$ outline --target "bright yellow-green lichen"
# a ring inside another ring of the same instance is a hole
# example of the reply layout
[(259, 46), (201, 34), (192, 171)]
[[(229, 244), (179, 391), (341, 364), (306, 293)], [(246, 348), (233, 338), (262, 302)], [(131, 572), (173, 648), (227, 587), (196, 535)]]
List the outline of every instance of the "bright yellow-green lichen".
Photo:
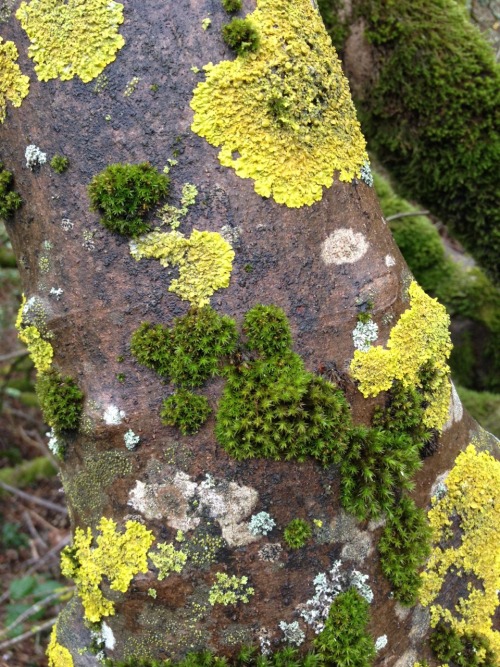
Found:
[(247, 586), (248, 580), (246, 576), (239, 577), (234, 576), (230, 576), (225, 573), (218, 572), (216, 575), (216, 581), (211, 588), (209, 594), (209, 601), (212, 606), (217, 603), (225, 605), (235, 604), (239, 601), (246, 603), (250, 602), (248, 597), (254, 594), (254, 588)]
[[(466, 585), (470, 593), (466, 599), (461, 598), (455, 608), (456, 615), (439, 604), (431, 606), (431, 624), (436, 625), (440, 618), (447, 620), (458, 633), (478, 633), (488, 638), (495, 653), (500, 657), (500, 632), (492, 629), (492, 619), (499, 603), (498, 594), (500, 587), (500, 472), (500, 463), (487, 452), (476, 452), (474, 445), (469, 445), (465, 452), (460, 453), (451, 472), (446, 479), (447, 492), (429, 512), (428, 517), (434, 532), (434, 548), (425, 570), (422, 574), (423, 584), (420, 595), (420, 602), (426, 606), (431, 605), (438, 596), (448, 574), (454, 572), (460, 576), (472, 576), (473, 580)], [(461, 541), (457, 546), (443, 546), (444, 541), (453, 538), (453, 530), (457, 517), (460, 521)]]
[(449, 332), (449, 318), (444, 307), (424, 292), (414, 280), (409, 287), (410, 307), (403, 313), (391, 332), (386, 350), (380, 346), (373, 346), (367, 351), (356, 350), (350, 367), (352, 376), (359, 381), (359, 388), (365, 397), (378, 395), (382, 391), (386, 391), (390, 389), (394, 380), (400, 380), (404, 387), (422, 387), (422, 372), (426, 372), (426, 381), (424, 389), (424, 396), (429, 405), (424, 414), (424, 423), (430, 428), (442, 429), (447, 419), (451, 392), (449, 377), (450, 372), (447, 361), (452, 348)]
[(144, 258), (154, 258), (159, 259), (162, 266), (179, 266), (179, 277), (171, 282), (169, 291), (176, 293), (181, 299), (187, 300), (193, 305), (200, 307), (209, 304), (210, 297), (217, 289), (228, 287), (234, 256), (234, 252), (231, 246), (219, 233), (193, 230), (190, 238), (186, 238), (180, 233), (176, 231), (166, 233), (155, 231), (145, 235), (131, 242), (131, 254), (137, 260)]
[(99, 587), (103, 577), (107, 578), (112, 590), (126, 592), (134, 575), (148, 570), (147, 559), (148, 551), (154, 539), (152, 533), (139, 523), (134, 521), (127, 521), (125, 533), (116, 532), (116, 524), (113, 520), (102, 517), (97, 529), (102, 533), (96, 538), (97, 547), (92, 548), (93, 536), (90, 527), (86, 531), (76, 528), (73, 546), (64, 548), (61, 557), (61, 570), (63, 575), (74, 580), (85, 611), (85, 618), (92, 622), (99, 622), (102, 617), (114, 614), (114, 603), (105, 598)]
[(11, 102), (13, 106), (20, 107), (22, 101), (27, 95), (29, 91), (29, 77), (22, 74), (18, 64), (17, 65), (18, 51), (14, 43), (10, 41), (4, 42), (0, 36), (0, 123), (5, 122), (7, 101)]
[(185, 565), (188, 556), (183, 552), (175, 549), (172, 544), (164, 543), (157, 544), (157, 551), (155, 552), (150, 551), (148, 555), (153, 563), (158, 569), (158, 580), (161, 581), (173, 572), (180, 573)]
[(24, 326), (23, 321), (23, 313), (26, 303), (26, 299), (23, 293), (21, 305), (19, 309), (16, 321), (16, 327), (18, 331), (18, 337), (27, 347), (35, 367), (38, 372), (43, 373), (49, 371), (51, 366), (53, 357), (53, 348), (51, 344), (43, 339), (39, 330), (36, 326), (32, 325)]
[(59, 644), (57, 640), (57, 622), (53, 627), (49, 644), (47, 649), (48, 667), (73, 667), (74, 665), (71, 654), (68, 649)]
[(365, 145), (350, 94), (348, 84), (320, 17), (310, 0), (258, 0), (256, 10), (247, 16), (260, 34), (260, 47), (257, 52), (239, 56), (235, 60), (206, 65), (207, 81), (197, 84), (191, 105), (195, 113), (192, 130), (215, 146), (222, 146), (218, 157), (222, 165), (234, 168), (239, 177), (254, 179), (256, 193), (292, 207), (310, 205), (322, 198), (322, 186), (331, 187), (335, 170), (340, 171), (340, 180), (347, 181), (360, 176), (361, 167), (368, 160)]
[(108, 64), (115, 60), (117, 51), (122, 48), (125, 42), (123, 38), (118, 32), (118, 27), (123, 21), (123, 5), (111, 0), (68, 0), (64, 2), (57, 0), (33, 0), (28, 3), (22, 2), (16, 14), (31, 42), (28, 53), (35, 62), (35, 70), (40, 80), (45, 81), (58, 77), (62, 80), (69, 80), (78, 75), (85, 84), (98, 76)]

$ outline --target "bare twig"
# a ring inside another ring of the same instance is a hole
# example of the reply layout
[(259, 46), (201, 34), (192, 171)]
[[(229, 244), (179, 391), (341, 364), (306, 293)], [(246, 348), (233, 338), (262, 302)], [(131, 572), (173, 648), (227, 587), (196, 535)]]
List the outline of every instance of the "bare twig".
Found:
[(39, 536), (39, 534), (35, 527), (29, 514), (26, 510), (23, 513), (23, 517), (26, 524), (30, 533), (32, 538), (31, 543), (32, 553), (34, 557), (39, 557), (37, 545), (42, 547), (46, 546)]
[(60, 598), (66, 593), (74, 590), (74, 587), (66, 586), (61, 586), (60, 590), (52, 593), (40, 601), (35, 603), (21, 614), (9, 625), (0, 632), (0, 640), (4, 637), (14, 628), (24, 621), (30, 618), (34, 614), (43, 609), (53, 601)]
[[(56, 556), (61, 550), (71, 542), (71, 534), (61, 540), (42, 557), (35, 562), (26, 572), (25, 576), (31, 575), (38, 570), (44, 565), (52, 558)], [(0, 605), (2, 600), (0, 599)]]
[(396, 220), (401, 218), (419, 216), (425, 215), (429, 215), (430, 211), (426, 210), (420, 210), (422, 211), (406, 212), (398, 213), (387, 217), (385, 218), (386, 222), (388, 222)]
[(0, 363), (16, 358), (26, 356), (28, 355), (28, 351), (26, 349), (22, 349), (20, 350), (16, 350), (11, 352), (4, 355), (0, 355)]
[(27, 492), (22, 491), (3, 482), (0, 482), (0, 488), (1, 488), (23, 499), (34, 503), (62, 514), (67, 515), (67, 509), (50, 501), (39, 498), (26, 493)]
[(57, 616), (51, 619), (33, 627), (33, 628), (26, 632), (14, 638), (4, 642), (0, 644), (0, 650), (4, 650), (25, 640), (28, 639), (34, 635), (53, 626), (57, 620)]

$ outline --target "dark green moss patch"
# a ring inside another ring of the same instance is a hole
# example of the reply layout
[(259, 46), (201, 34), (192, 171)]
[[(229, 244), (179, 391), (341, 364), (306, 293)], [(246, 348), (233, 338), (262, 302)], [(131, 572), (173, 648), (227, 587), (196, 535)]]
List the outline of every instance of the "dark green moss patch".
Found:
[(53, 156), (49, 164), (56, 173), (60, 174), (67, 170), (69, 166), (69, 160), (67, 157), (57, 154)]
[(211, 410), (206, 397), (197, 395), (185, 389), (180, 389), (167, 399), (163, 401), (163, 408), (161, 412), (162, 421), (165, 425), (176, 426), (185, 435), (190, 435), (198, 432), (202, 425), (209, 417)]
[(296, 549), (303, 547), (312, 536), (312, 531), (310, 525), (305, 520), (298, 518), (291, 520), (284, 530), (284, 539), (289, 548)]
[(150, 228), (147, 222), (143, 219), (146, 214), (164, 198), (168, 195), (170, 180), (165, 174), (161, 174), (147, 162), (139, 164), (114, 164), (107, 167), (93, 178), (88, 189), (92, 209), (101, 213), (101, 222), (107, 229), (125, 235), (134, 237), (147, 232)]
[(239, 55), (244, 55), (248, 53), (257, 51), (260, 41), (259, 33), (253, 24), (249, 19), (243, 19), (235, 18), (230, 23), (223, 26), (222, 31), (223, 41)]
[(19, 194), (13, 191), (13, 174), (4, 168), (2, 163), (0, 161), (0, 218), (7, 219), (11, 218), (15, 212), (22, 204), (22, 200)]
[(230, 13), (234, 13), (239, 12), (242, 8), (242, 0), (222, 0), (222, 5), (227, 12)]
[(54, 369), (37, 377), (36, 390), (44, 418), (47, 424), (52, 427), (55, 433), (60, 433), (77, 430), (79, 426), (83, 405), (83, 394), (74, 380), (70, 377), (64, 377)]
[(438, 660), (441, 662), (450, 664), (450, 667), (495, 667), (497, 664), (497, 657), (491, 647), (487, 638), (477, 633), (470, 632), (460, 635), (447, 624), (443, 621), (440, 621), (431, 635), (430, 640), (430, 645)]

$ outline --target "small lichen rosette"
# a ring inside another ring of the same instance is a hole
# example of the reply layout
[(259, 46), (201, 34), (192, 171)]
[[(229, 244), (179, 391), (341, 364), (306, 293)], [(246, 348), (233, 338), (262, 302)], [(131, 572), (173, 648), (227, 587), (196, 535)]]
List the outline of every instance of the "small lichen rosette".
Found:
[(68, 0), (64, 2), (57, 0), (33, 0), (29, 2), (22, 2), (16, 14), (31, 43), (27, 52), (35, 63), (35, 70), (40, 81), (46, 81), (58, 77), (62, 80), (69, 80), (78, 75), (85, 84), (98, 76), (108, 64), (115, 60), (117, 51), (123, 47), (126, 42), (118, 32), (118, 27), (123, 21), (123, 5), (112, 0)]
[[(399, 380), (404, 387), (422, 388), (428, 406), (425, 411), (423, 419), (426, 426), (440, 430), (447, 421), (451, 393), (450, 370), (447, 363), (452, 347), (449, 331), (449, 318), (444, 307), (435, 299), (428, 296), (416, 282), (412, 281), (409, 288), (410, 306), (402, 315), (392, 330), (386, 348), (379, 345), (370, 347), (367, 351), (356, 350), (350, 366), (351, 374), (359, 383), (359, 388), (365, 397), (376, 396), (381, 392), (390, 390), (394, 380)], [(425, 383), (421, 378), (426, 374)]]
[[(493, 619), (499, 603), (498, 594), (500, 587), (500, 494), (500, 463), (487, 452), (477, 452), (474, 445), (469, 445), (465, 452), (460, 453), (453, 468), (446, 479), (447, 492), (435, 504), (428, 514), (429, 521), (434, 533), (434, 547), (425, 570), (422, 574), (423, 584), (420, 595), (420, 602), (426, 606), (431, 605), (431, 623), (434, 627), (441, 618), (448, 622), (459, 634), (474, 633), (486, 636), (495, 652), (500, 658), (500, 632), (494, 629)], [(467, 596), (461, 597), (452, 611), (435, 601), (443, 602), (447, 596), (440, 594), (449, 576), (467, 577)], [(458, 523), (460, 530), (460, 542), (453, 547), (454, 529)]]
[(191, 105), (195, 113), (192, 130), (215, 146), (222, 146), (218, 157), (222, 165), (234, 168), (239, 177), (254, 179), (256, 193), (291, 207), (310, 205), (322, 198), (323, 188), (332, 186), (334, 173), (338, 169), (342, 182), (361, 177), (361, 170), (368, 158), (347, 81), (342, 72), (339, 60), (317, 11), (309, 0), (258, 0), (258, 7), (248, 18), (260, 34), (260, 47), (257, 52), (239, 56), (234, 60), (205, 66), (207, 77), (195, 89)]
[(7, 101), (11, 102), (14, 107), (20, 107), (23, 99), (26, 97), (29, 91), (29, 76), (23, 75), (17, 62), (18, 56), (18, 50), (14, 43), (10, 41), (4, 41), (0, 36), (0, 123), (4, 122), (6, 114)]

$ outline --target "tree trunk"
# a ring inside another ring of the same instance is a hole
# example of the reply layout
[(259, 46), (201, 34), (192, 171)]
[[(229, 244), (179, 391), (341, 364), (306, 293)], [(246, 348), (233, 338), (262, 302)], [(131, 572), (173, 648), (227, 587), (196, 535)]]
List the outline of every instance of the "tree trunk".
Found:
[[(25, 202), (8, 225), (28, 302), (20, 329), (35, 325), (53, 349), (51, 369), (74, 379), (86, 398), (79, 430), (65, 431), (61, 474), (74, 529), (92, 529), (94, 556), (101, 538), (103, 549), (98, 594), (109, 612), (94, 614), (81, 586), (57, 625), (57, 646), (50, 655), (55, 665), (70, 653), (75, 666), (97, 665), (87, 621), (104, 622), (105, 655), (116, 660), (132, 656), (178, 659), (187, 652), (205, 649), (233, 658), (245, 643), (275, 651), (297, 638), (286, 625), (297, 621), (305, 639), (299, 650), (311, 649), (316, 632), (298, 613), (315, 594), (314, 578), (340, 562), (347, 581), (354, 569), (368, 575), (374, 596), (369, 629), (374, 639), (387, 634), (388, 642), (377, 658), (379, 664), (409, 664), (428, 655), (429, 612), (418, 605), (405, 610), (391, 595), (391, 586), (381, 573), (377, 544), (384, 522), (358, 522), (341, 508), (339, 467), (307, 456), (305, 461), (230, 457), (215, 436), (215, 417), (225, 384), (220, 374), (206, 382), (198, 393), (207, 397), (213, 413), (195, 435), (182, 435), (178, 428), (161, 424), (162, 401), (172, 394), (175, 386), (138, 363), (130, 351), (131, 336), (143, 322), (170, 326), (189, 311), (190, 303), (170, 290), (177, 268), (167, 269), (155, 259), (136, 261), (139, 243), (102, 227), (99, 213), (91, 212), (86, 186), (108, 164), (149, 162), (160, 170), (169, 163), (171, 183), (168, 204), (182, 210), (180, 231), (186, 240), (194, 230), (220, 233), (235, 251), (229, 286), (215, 290), (210, 306), (237, 321), (241, 346), (229, 355), (227, 375), (249, 369), (260, 355), (243, 344), (242, 324), (245, 313), (258, 304), (281, 307), (290, 323), (294, 349), (310, 372), (338, 385), (349, 402), (353, 424), (371, 426), (375, 406), (385, 406), (385, 390), (365, 399), (353, 374), (353, 332), (360, 318), (378, 324), (376, 344), (384, 346), (403, 313), (408, 311), (411, 277), (380, 212), (373, 189), (360, 178), (360, 163), (346, 183), (336, 177), (314, 203), (292, 207), (256, 193), (253, 178), (239, 178), (234, 169), (220, 165), (217, 148), (191, 130), (193, 90), (205, 76), (191, 69), (232, 57), (219, 34), (227, 16), (218, 0), (173, 3), (128, 1), (120, 30), (126, 42), (101, 75), (84, 84), (80, 79), (39, 81), (27, 53), (29, 39), (13, 13), (2, 27), (3, 38), (17, 43), (22, 72), (30, 75), (30, 92), (19, 109), (10, 109), (0, 132), (2, 158)], [(478, 448), (497, 447), (461, 409), (457, 398), (451, 399), (449, 423), (434, 424), (442, 431), (437, 448), (416, 475), (415, 501), (421, 508), (429, 504), (432, 485), (476, 435)], [(50, 157), (59, 153), (69, 158), (69, 169), (58, 175), (48, 164), (25, 167), (26, 145), (34, 144)], [(283, 529), (296, 518), (306, 520), (313, 534), (302, 548), (289, 548)], [(140, 559), (148, 549), (158, 555), (158, 543), (168, 543), (170, 574), (162, 578), (158, 559), (141, 572)], [(291, 23), (298, 36), (320, 24), (305, 0), (297, 4), (305, 18)], [(290, 165), (290, 191), (311, 177), (288, 150), (283, 156)], [(80, 584), (84, 547), (67, 555)], [(120, 591), (117, 579), (135, 558), (134, 579)], [(181, 202), (184, 183), (196, 185), (196, 200), (188, 206)], [(251, 518), (267, 512), (275, 524), (269, 534)], [(457, 579), (446, 583), (451, 606), (461, 590)], [(91, 24), (80, 36), (79, 49), (93, 38)], [(276, 3), (278, 33), (282, 28), (283, 0)], [(186, 562), (175, 565), (172, 548), (186, 555)], [(217, 572), (236, 577), (229, 589)], [(116, 521), (107, 536), (102, 517)], [(285, 120), (272, 119), (286, 138)], [(247, 0), (243, 9), (253, 11), (256, 5)], [(273, 2), (260, 0), (263, 12)], [(261, 49), (270, 35), (262, 33)], [(293, 53), (293, 67), (301, 59)], [(136, 529), (136, 542), (128, 537)]]

